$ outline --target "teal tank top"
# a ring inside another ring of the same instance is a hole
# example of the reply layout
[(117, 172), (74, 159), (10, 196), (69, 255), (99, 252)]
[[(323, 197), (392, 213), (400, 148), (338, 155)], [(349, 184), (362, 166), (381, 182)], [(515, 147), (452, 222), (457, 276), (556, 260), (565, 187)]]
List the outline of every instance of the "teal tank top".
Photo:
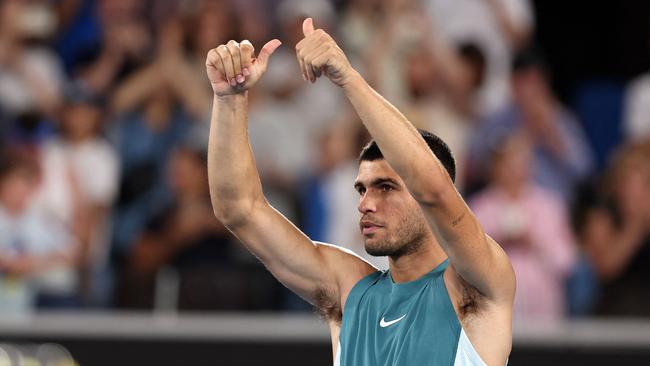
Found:
[(429, 273), (414, 281), (405, 283), (393, 283), (389, 271), (372, 273), (361, 280), (350, 291), (344, 309), (337, 354), (335, 358), (335, 366), (447, 366), (485, 365), (472, 346), (462, 328), (447, 291), (444, 281), (444, 272), (448, 266), (447, 259)]

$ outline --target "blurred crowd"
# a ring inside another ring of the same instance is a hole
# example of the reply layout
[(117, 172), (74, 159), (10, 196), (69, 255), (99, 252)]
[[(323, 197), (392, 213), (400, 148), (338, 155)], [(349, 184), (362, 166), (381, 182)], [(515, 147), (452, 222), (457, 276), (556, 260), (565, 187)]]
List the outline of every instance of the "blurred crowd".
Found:
[[(248, 39), (258, 48), (273, 37), (285, 43), (271, 58), (269, 70), (250, 95), (250, 136), (267, 199), (311, 238), (348, 247), (384, 270), (388, 261), (366, 255), (358, 228), (357, 195), (352, 186), (357, 170), (356, 156), (369, 137), (338, 89), (323, 79), (312, 85), (302, 81), (293, 46), (302, 39), (301, 22), (307, 15), (337, 39), (356, 69), (417, 126), (438, 134), (449, 144), (458, 162), (458, 187), (489, 235), (500, 243), (511, 258), (518, 280), (514, 319), (560, 320), (570, 316), (650, 316), (650, 73), (629, 83), (622, 111), (614, 117), (624, 130), (611, 153), (597, 157), (598, 148), (590, 138), (599, 127), (579, 118), (574, 106), (561, 102), (551, 86), (551, 71), (535, 38), (535, 8), (529, 0), (71, 0), (0, 0), (0, 312), (26, 312), (43, 309), (147, 309), (155, 311), (277, 310), (309, 310), (309, 306), (278, 284), (258, 261), (247, 253), (212, 215), (205, 165), (212, 94), (203, 63), (208, 50), (231, 39)], [(586, 112), (598, 113), (599, 103)]]

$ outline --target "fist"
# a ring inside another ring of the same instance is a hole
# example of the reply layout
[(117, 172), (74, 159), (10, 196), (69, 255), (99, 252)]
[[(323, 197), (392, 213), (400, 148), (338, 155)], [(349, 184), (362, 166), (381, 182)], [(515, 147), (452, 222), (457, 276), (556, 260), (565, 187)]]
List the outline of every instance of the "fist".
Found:
[(233, 40), (229, 41), (226, 45), (221, 45), (209, 51), (206, 58), (206, 71), (214, 92), (218, 96), (222, 96), (242, 93), (252, 87), (256, 83), (266, 70), (270, 56), (281, 44), (280, 40), (274, 39), (264, 45), (257, 58), (255, 58), (254, 49), (252, 45), (249, 41), (245, 40), (240, 43)]
[(305, 38), (296, 45), (296, 52), (303, 76), (303, 79), (315, 82), (317, 78), (324, 74), (335, 84), (342, 87), (349, 81), (356, 71), (351, 66), (346, 56), (329, 34), (321, 29), (314, 29), (312, 18), (306, 18), (303, 23), (303, 33)]

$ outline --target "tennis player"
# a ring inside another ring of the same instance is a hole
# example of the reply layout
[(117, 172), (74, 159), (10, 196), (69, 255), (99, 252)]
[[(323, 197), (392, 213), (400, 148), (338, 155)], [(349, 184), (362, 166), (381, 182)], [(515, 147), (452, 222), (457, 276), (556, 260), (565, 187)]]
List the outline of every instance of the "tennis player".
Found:
[(445, 143), (432, 134), (417, 130), (399, 111), (371, 88), (358, 72), (353, 69), (342, 51), (324, 30), (314, 29), (312, 18), (303, 22), (304, 39), (297, 44), (296, 51), (303, 78), (312, 82), (323, 75), (342, 89), (373, 138), (360, 154), (358, 176), (353, 184), (359, 194), (360, 228), (368, 254), (389, 257), (389, 271), (380, 271), (349, 251), (333, 245), (312, 241), (267, 202), (263, 193), (247, 133), (247, 91), (254, 86), (266, 70), (270, 57), (281, 43), (277, 39), (267, 42), (256, 57), (251, 43), (231, 41), (210, 51), (206, 60), (207, 73), (214, 91), (208, 162), (211, 196), (215, 214), (267, 267), (279, 281), (317, 307), (327, 318), (331, 331), (335, 365), (348, 366), (398, 365), (402, 366), (481, 365), (506, 365), (511, 348), (512, 308), (515, 290), (515, 276), (507, 256), (498, 244), (486, 234), (454, 186), (455, 166), (453, 157)]

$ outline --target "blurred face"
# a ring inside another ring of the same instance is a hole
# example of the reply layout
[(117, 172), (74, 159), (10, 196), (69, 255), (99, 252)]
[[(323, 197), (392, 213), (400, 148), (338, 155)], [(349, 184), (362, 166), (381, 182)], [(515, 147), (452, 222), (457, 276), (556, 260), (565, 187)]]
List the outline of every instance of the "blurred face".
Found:
[(22, 170), (16, 170), (5, 177), (3, 181), (0, 181), (0, 201), (7, 211), (16, 214), (24, 211), (27, 207), (32, 197), (36, 190), (37, 186), (36, 178), (31, 176), (30, 174)]
[(177, 151), (171, 159), (168, 174), (170, 185), (173, 191), (180, 194), (189, 193), (200, 194), (204, 193), (207, 181), (204, 170), (203, 162), (198, 159), (191, 153), (183, 151)]
[(63, 112), (63, 117), (62, 121), (64, 130), (67, 137), (74, 140), (84, 140), (82, 139), (93, 137), (98, 126), (100, 118), (100, 113), (99, 109), (91, 105), (85, 104), (73, 104), (68, 106), (67, 106)]
[(514, 135), (506, 140), (498, 152), (496, 152), (493, 158), (493, 178), (497, 184), (507, 189), (515, 189), (523, 187), (528, 181), (530, 172), (529, 167), (532, 160), (530, 142), (522, 135)]
[(548, 87), (542, 71), (533, 67), (531, 68), (515, 72), (512, 77), (512, 87), (514, 99), (521, 105), (525, 106), (539, 102), (548, 96)]
[(359, 173), (355, 183), (355, 188), (360, 194), (358, 209), (361, 214), (360, 227), (364, 242), (366, 251), (373, 256), (388, 256), (397, 257), (417, 251), (430, 233), (426, 220), (418, 204), (408, 191), (401, 179), (384, 159), (372, 161), (362, 161), (359, 166)]
[(419, 97), (429, 95), (434, 90), (436, 85), (438, 82), (436, 72), (436, 68), (429, 52), (421, 51), (410, 56), (407, 61), (407, 81), (412, 94), (416, 97)]

